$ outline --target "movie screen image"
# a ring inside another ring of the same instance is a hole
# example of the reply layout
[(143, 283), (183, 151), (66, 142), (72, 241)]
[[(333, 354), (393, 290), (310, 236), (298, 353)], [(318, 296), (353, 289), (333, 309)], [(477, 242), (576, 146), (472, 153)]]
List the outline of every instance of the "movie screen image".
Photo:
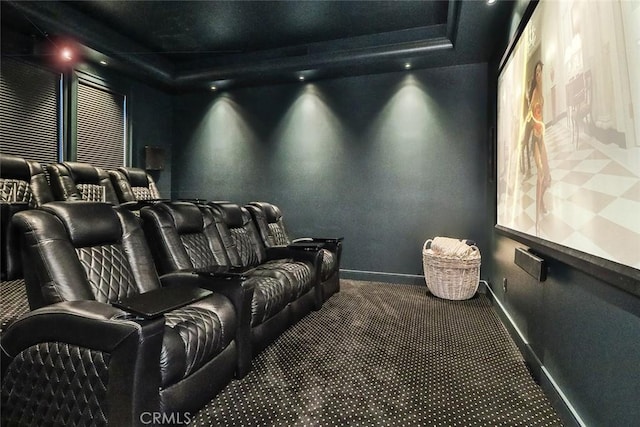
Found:
[(497, 172), (497, 225), (640, 270), (640, 1), (542, 1), (537, 5), (500, 73), (498, 83)]

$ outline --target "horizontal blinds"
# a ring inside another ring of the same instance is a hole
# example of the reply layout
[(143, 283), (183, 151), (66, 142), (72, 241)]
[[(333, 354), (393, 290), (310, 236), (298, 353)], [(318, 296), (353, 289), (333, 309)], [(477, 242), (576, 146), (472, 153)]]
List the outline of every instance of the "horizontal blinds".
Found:
[(78, 82), (77, 112), (77, 160), (107, 169), (113, 169), (124, 165), (125, 136), (124, 127), (124, 103), (125, 99), (123, 95), (100, 89), (94, 86)]
[(58, 92), (61, 75), (32, 65), (8, 58), (2, 58), (1, 66), (0, 93), (0, 153), (15, 155), (43, 163), (52, 163), (58, 160)]

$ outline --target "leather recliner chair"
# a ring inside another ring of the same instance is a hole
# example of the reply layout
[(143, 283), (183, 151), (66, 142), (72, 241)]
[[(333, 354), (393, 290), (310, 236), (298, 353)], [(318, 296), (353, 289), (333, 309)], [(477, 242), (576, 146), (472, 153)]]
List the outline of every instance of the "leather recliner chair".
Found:
[(143, 169), (130, 167), (122, 167), (108, 171), (120, 203), (140, 201), (157, 200), (161, 199), (160, 194), (153, 178)]
[(227, 251), (232, 266), (239, 266), (245, 268), (252, 267), (258, 274), (273, 272), (282, 275), (288, 279), (294, 288), (294, 294), (291, 304), (293, 321), (297, 321), (310, 311), (319, 309), (322, 304), (322, 290), (320, 286), (321, 255), (319, 245), (314, 243), (306, 243), (268, 248), (263, 243), (247, 209), (234, 203), (208, 203), (214, 215), (218, 231)]
[[(259, 260), (266, 260), (266, 255), (259, 258), (253, 243), (247, 240), (232, 240), (228, 234), (225, 241), (220, 235), (215, 215), (209, 206), (183, 202), (160, 203), (144, 208), (140, 211), (144, 229), (155, 255), (156, 263), (163, 272), (181, 271), (218, 272), (232, 273), (239, 269), (255, 289), (251, 305), (251, 350), (244, 354), (244, 365), (249, 366), (251, 356), (257, 354), (278, 336), (302, 313), (312, 309), (315, 299), (316, 266), (320, 265), (314, 254), (292, 251), (286, 255), (306, 259), (306, 263), (281, 259), (265, 266), (260, 264)], [(241, 209), (235, 204), (238, 215)]]
[(0, 282), (0, 332), (4, 331), (13, 322), (29, 310), (24, 284), (21, 259), (17, 239), (11, 223), (12, 216), (19, 211), (35, 208), (53, 200), (51, 192), (43, 168), (39, 163), (15, 156), (0, 154), (0, 218), (1, 256), (0, 265), (1, 269)]
[[(13, 221), (21, 235), (23, 259), (31, 266), (25, 273), (30, 306), (36, 310), (13, 324), (3, 336), (3, 382), (2, 386), (3, 418), (16, 419), (36, 410), (34, 405), (60, 405), (80, 417), (93, 416), (78, 411), (89, 411), (82, 402), (73, 402), (74, 396), (86, 396), (91, 402), (91, 411), (103, 414), (102, 419), (113, 425), (145, 424), (141, 412), (196, 411), (214, 396), (232, 378), (237, 366), (236, 336), (239, 328), (238, 312), (250, 304), (251, 294), (209, 279), (206, 284), (216, 292), (191, 298), (201, 284), (198, 276), (178, 274), (159, 279), (138, 218), (128, 210), (102, 203), (72, 202), (51, 202), (40, 209), (17, 213)], [(155, 306), (163, 316), (157, 318), (120, 305), (136, 299), (141, 308)], [(58, 414), (42, 413), (44, 423), (51, 422)], [(78, 379), (71, 371), (83, 371)], [(99, 394), (94, 388), (101, 382)]]
[(46, 166), (50, 174), (51, 186), (54, 196), (58, 201), (80, 200), (96, 202), (104, 202), (116, 205), (120, 202), (107, 172), (103, 169), (87, 163), (75, 162), (64, 162)]
[(332, 295), (340, 290), (340, 279), (339, 275), (341, 252), (342, 254), (342, 238), (331, 238), (309, 237), (293, 239), (288, 236), (281, 211), (277, 206), (267, 202), (252, 202), (245, 206), (250, 213), (256, 225), (263, 243), (267, 247), (287, 246), (293, 243), (308, 242), (321, 243), (323, 247), (321, 251), (322, 255), (321, 282), (323, 298), (323, 303)]

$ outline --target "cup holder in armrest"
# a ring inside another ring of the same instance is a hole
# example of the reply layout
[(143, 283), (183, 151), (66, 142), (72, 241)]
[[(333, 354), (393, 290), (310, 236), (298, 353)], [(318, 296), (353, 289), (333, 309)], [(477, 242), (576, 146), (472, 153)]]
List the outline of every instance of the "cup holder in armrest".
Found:
[(113, 306), (139, 317), (146, 319), (151, 319), (204, 298), (212, 294), (209, 290), (188, 286), (175, 286), (156, 289), (151, 291), (125, 298), (112, 303)]

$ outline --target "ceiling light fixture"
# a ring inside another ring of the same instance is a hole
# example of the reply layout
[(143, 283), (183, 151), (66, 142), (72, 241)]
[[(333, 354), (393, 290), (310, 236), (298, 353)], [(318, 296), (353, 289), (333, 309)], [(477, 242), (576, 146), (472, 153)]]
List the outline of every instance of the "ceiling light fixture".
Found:
[(495, 4), (497, 0), (487, 0), (486, 2), (488, 6)]
[(410, 69), (411, 67), (411, 63), (407, 62), (406, 64), (405, 62), (404, 68), (406, 69)]
[(298, 77), (300, 81), (304, 81), (305, 79), (305, 77), (301, 75), (301, 76)]
[(211, 85), (213, 86), (210, 86), (210, 89), (213, 91), (217, 90), (217, 87), (215, 85)]
[(61, 50), (61, 59), (67, 62), (71, 61), (73, 58), (73, 53), (71, 49), (67, 47), (66, 47)]
[(108, 65), (107, 61), (103, 60), (100, 60), (99, 63), (104, 66)]

